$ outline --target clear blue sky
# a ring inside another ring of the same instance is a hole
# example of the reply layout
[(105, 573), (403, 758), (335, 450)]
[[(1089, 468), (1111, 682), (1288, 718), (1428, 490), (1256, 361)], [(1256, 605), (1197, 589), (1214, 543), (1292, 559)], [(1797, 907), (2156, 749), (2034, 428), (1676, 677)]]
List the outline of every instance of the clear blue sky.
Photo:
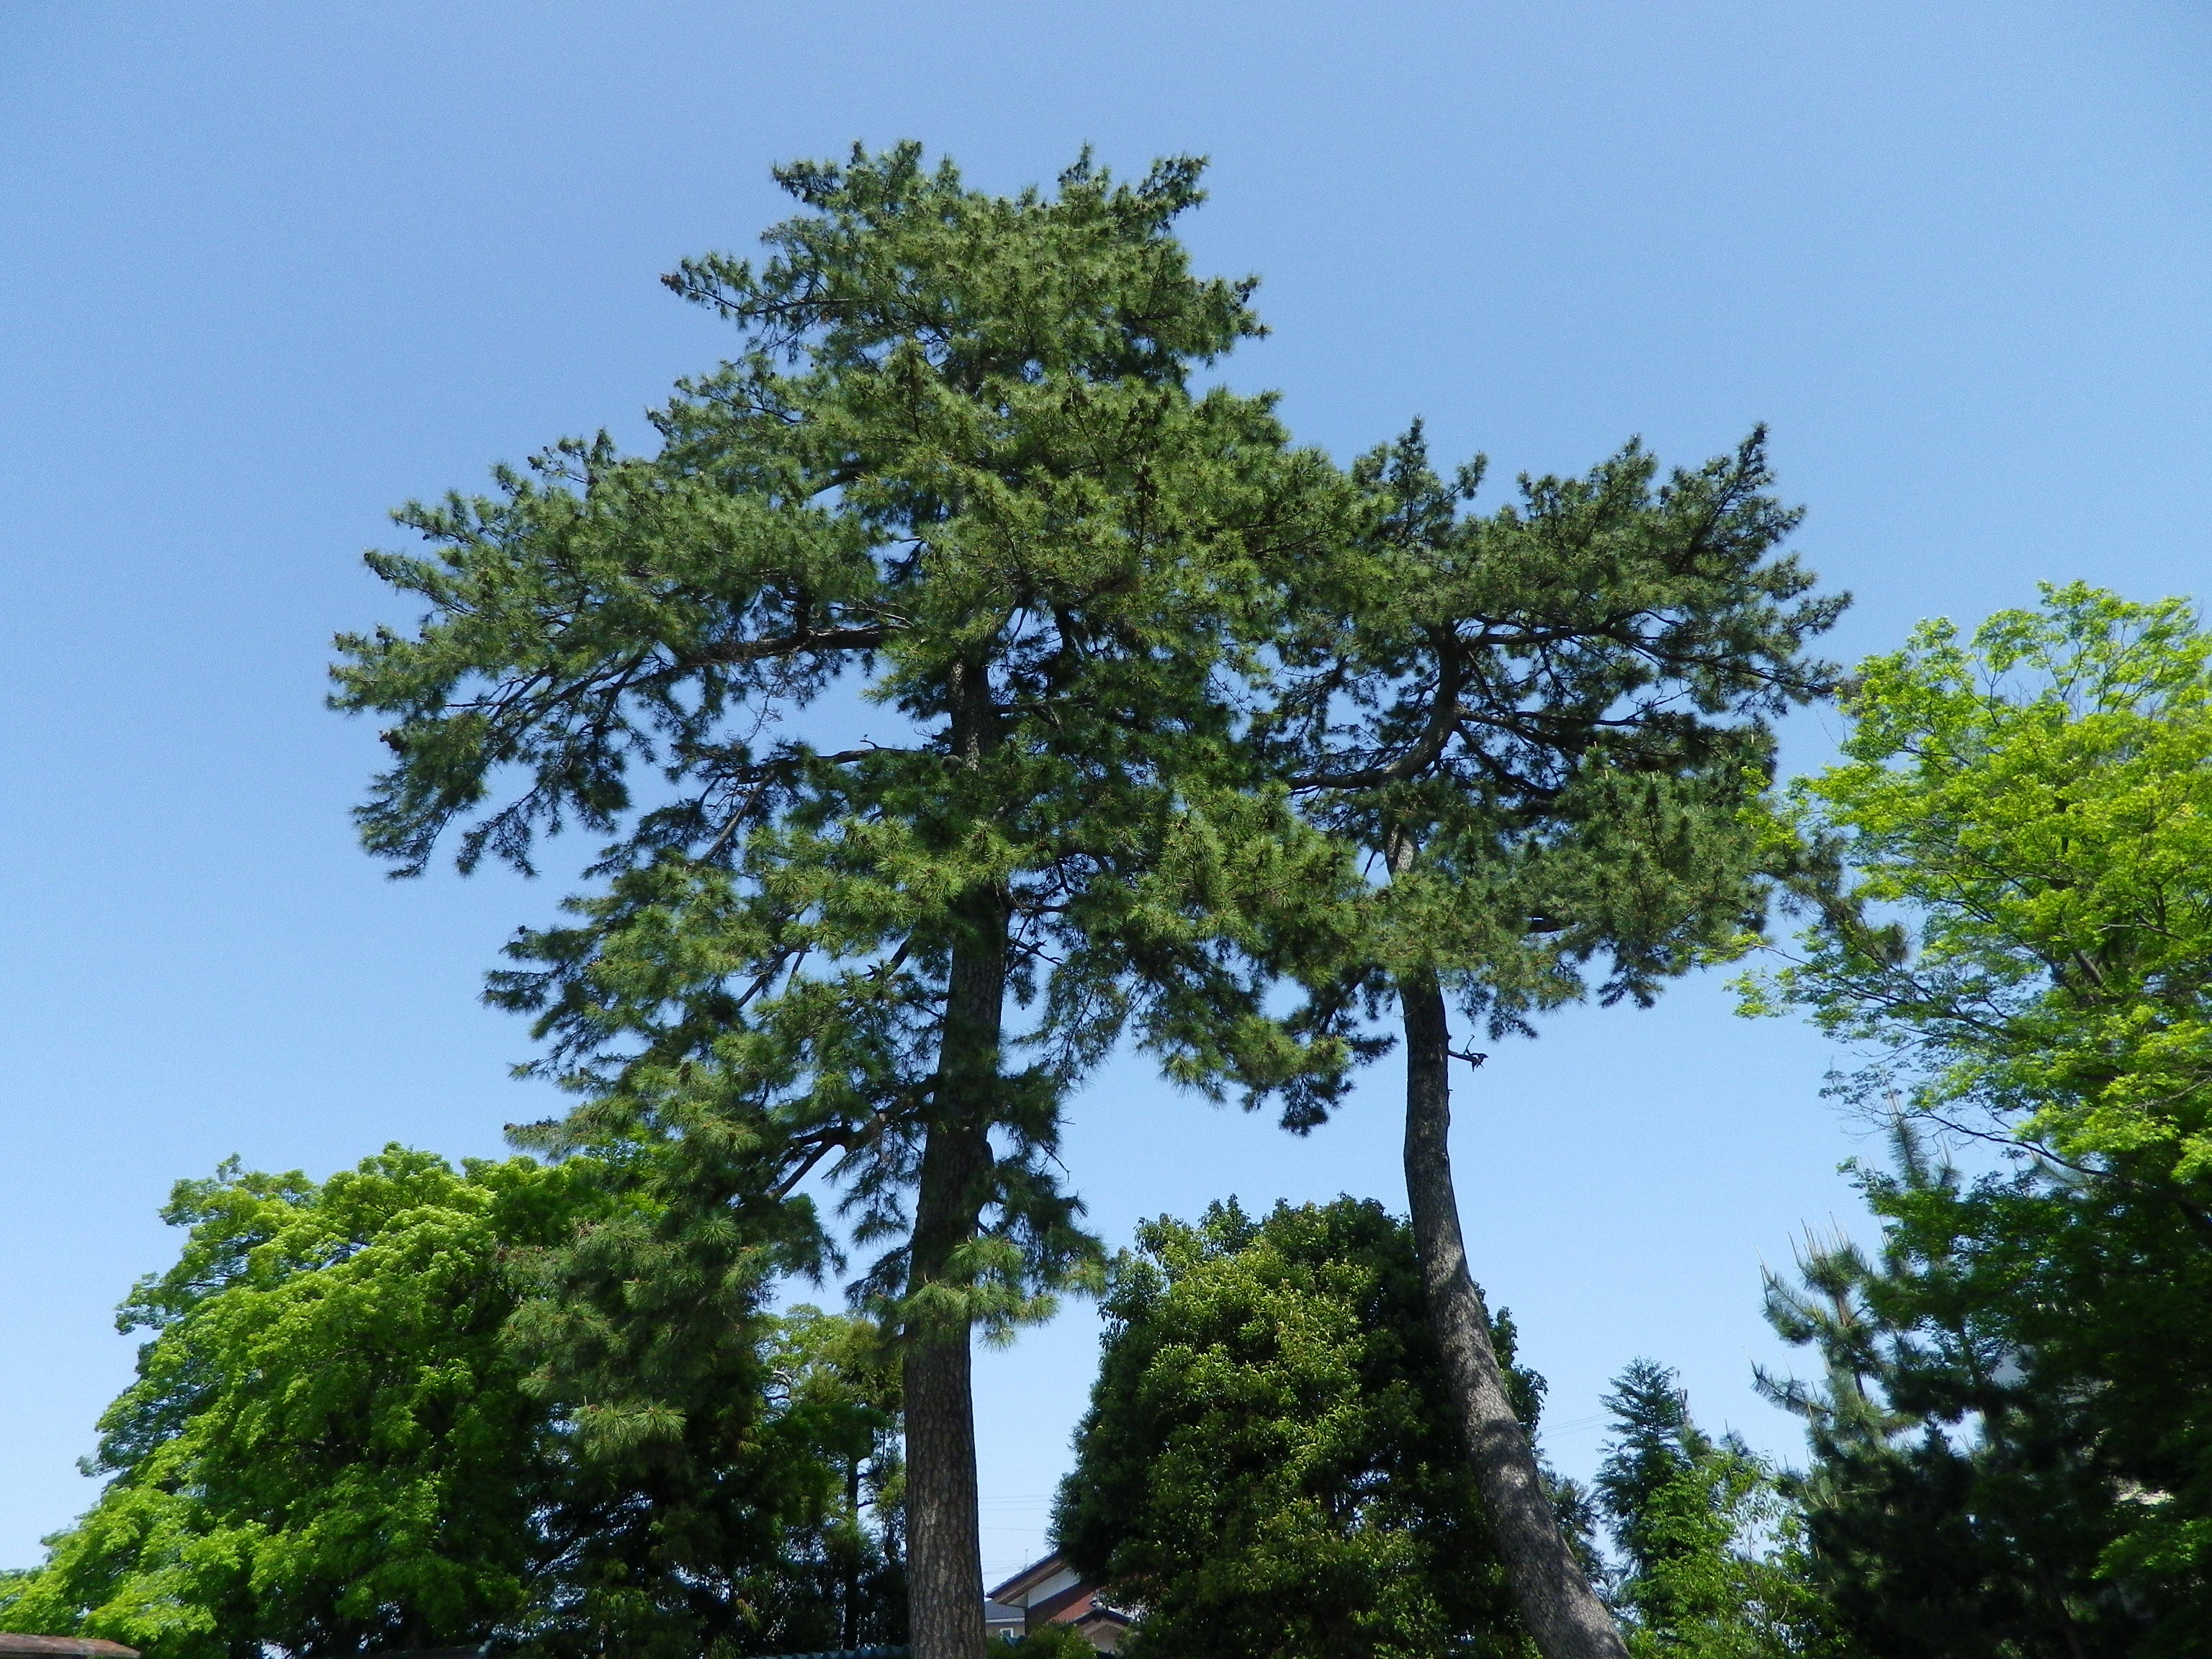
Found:
[[(328, 636), (392, 613), (357, 564), (401, 498), (479, 481), (488, 463), (603, 423), (633, 439), (671, 378), (713, 362), (725, 337), (653, 280), (683, 254), (746, 245), (781, 206), (765, 174), (774, 161), (917, 137), (995, 188), (1049, 179), (1086, 142), (1125, 171), (1171, 149), (1210, 154), (1214, 200), (1188, 228), (1203, 268), (1259, 274), (1273, 336), (1233, 362), (1237, 385), (1279, 386), (1296, 431), (1347, 455), (1423, 415), (1446, 455), (1486, 448), (1498, 470), (1582, 468), (1638, 432), (1669, 459), (1696, 460), (1769, 421), (1786, 491), (1812, 508), (1799, 545), (1826, 578), (1859, 595), (1837, 647), (1856, 656), (1936, 612), (1971, 619), (2029, 597), (2036, 578), (2090, 577), (2139, 597), (2204, 588), (2212, 290), (2212, 21), (2190, 0), (1600, 3), (708, 3), (0, 4), (0, 1565), (23, 1563), (93, 1495), (72, 1467), (131, 1363), (108, 1310), (173, 1248), (154, 1214), (171, 1182), (224, 1158), (323, 1174), (392, 1139), (477, 1154), (546, 1103), (505, 1076), (527, 1036), (475, 994), (507, 930), (548, 916), (558, 889), (500, 876), (393, 884), (353, 848), (345, 811), (374, 761), (374, 734), (320, 709)], [(1587, 1473), (1605, 1379), (1638, 1353), (1680, 1366), (1702, 1416), (1786, 1452), (1794, 1429), (1751, 1395), (1759, 1264), (1853, 1204), (1833, 1167), (1857, 1145), (1817, 1094), (1827, 1054), (1798, 1028), (1735, 1022), (1717, 985), (1685, 987), (1658, 1012), (1577, 1014), (1498, 1057), (1460, 1100), (1456, 1153), (1475, 1264), (1552, 1382), (1554, 1455)], [(1068, 1160), (1107, 1234), (1211, 1200), (1399, 1194), (1390, 1073), (1310, 1142), (1166, 1095), (1131, 1066), (1083, 1098)], [(980, 1364), (987, 1568), (1010, 1569), (1033, 1547), (1090, 1376), (1097, 1322), (1085, 1308)], [(1792, 752), (1814, 761), (1832, 734), (1811, 718)]]

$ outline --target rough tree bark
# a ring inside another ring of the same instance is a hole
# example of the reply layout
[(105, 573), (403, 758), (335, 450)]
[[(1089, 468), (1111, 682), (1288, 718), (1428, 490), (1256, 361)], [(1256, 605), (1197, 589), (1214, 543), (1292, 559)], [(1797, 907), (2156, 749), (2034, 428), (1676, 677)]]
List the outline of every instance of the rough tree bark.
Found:
[[(985, 1644), (978, 1526), (970, 1322), (963, 1319), (908, 1328), (903, 1364), (909, 1626), (914, 1659), (983, 1659)], [(994, 890), (969, 894), (962, 907), (964, 927), (953, 946), (910, 1244), (908, 1294), (956, 1277), (952, 1259), (976, 1235), (993, 1162), (988, 1134), (999, 1080), (1009, 927), (1005, 896)], [(951, 689), (952, 751), (963, 763), (976, 766), (996, 735), (995, 714), (983, 673), (965, 665), (955, 671)]]
[[(904, 1362), (908, 1587), (912, 1644), (916, 1659), (981, 1659), (985, 1636), (982, 1615), (969, 1329), (964, 1322), (911, 1336)], [(912, 1282), (917, 1286), (943, 1277), (949, 1255), (974, 1234), (974, 1206), (957, 1199), (961, 1188), (974, 1188), (989, 1168), (985, 1134), (963, 1125), (932, 1127), (925, 1155), (914, 1246)]]
[[(915, 1659), (981, 1659), (984, 1649), (969, 1325), (964, 1320), (910, 1329), (903, 1365), (911, 1638)], [(937, 1107), (928, 1128), (919, 1178), (908, 1278), (909, 1294), (951, 1277), (953, 1255), (974, 1238), (992, 1159), (988, 1134), (988, 1084), (996, 1073), (1004, 982), (1004, 945), (981, 939), (955, 950), (936, 1086)]]
[(1444, 997), (1434, 973), (1407, 974), (1398, 983), (1406, 1041), (1407, 1111), (1404, 1156), (1408, 1196), (1429, 1320), (1440, 1347), (1509, 1583), (1529, 1634), (1546, 1659), (1627, 1659), (1625, 1643), (1560, 1533), (1527, 1437), (1515, 1415), (1489, 1333), (1486, 1309), (1468, 1268), (1449, 1159), (1449, 1027)]

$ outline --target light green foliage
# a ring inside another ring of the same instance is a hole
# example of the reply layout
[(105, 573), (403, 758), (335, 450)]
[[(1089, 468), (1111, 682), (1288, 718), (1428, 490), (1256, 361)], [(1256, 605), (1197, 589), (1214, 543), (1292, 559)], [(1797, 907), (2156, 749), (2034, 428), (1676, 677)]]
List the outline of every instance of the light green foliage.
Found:
[(1740, 1448), (1716, 1447), (1656, 1494), (1644, 1519), (1656, 1552), (1653, 1565), (1632, 1586), (1641, 1620), (1630, 1634), (1630, 1650), (1639, 1657), (1674, 1654), (1693, 1659), (1782, 1659), (1785, 1656), (1839, 1653), (1827, 1609), (1813, 1579), (1796, 1510), (1778, 1489), (1772, 1471)]
[[(1279, 1206), (1261, 1222), (1219, 1204), (1195, 1226), (1164, 1218), (1146, 1224), (1114, 1276), (1102, 1369), (1054, 1515), (1057, 1544), (1086, 1571), (1103, 1575), (1117, 1602), (1145, 1610), (1131, 1652), (1183, 1656), (1406, 1656), (1523, 1652), (1422, 1306), (1418, 1270), (1408, 1231), (1375, 1204), (1344, 1199), (1327, 1206)], [(1542, 1385), (1528, 1372), (1510, 1373), (1531, 1427)], [(1501, 1316), (1494, 1337), (1510, 1364), (1512, 1328)]]
[[(830, 1644), (870, 1600), (897, 1615), (897, 1583), (845, 1488), (896, 1407), (872, 1397), (855, 1327), (806, 1312), (780, 1322), (765, 1314), (765, 1251), (729, 1251), (718, 1294), (669, 1326), (672, 1346), (697, 1346), (711, 1327), (716, 1363), (672, 1376), (633, 1351), (592, 1371), (580, 1344), (549, 1341), (540, 1322), (532, 1377), (508, 1330), (532, 1287), (562, 1288), (617, 1241), (655, 1230), (654, 1197), (586, 1158), (549, 1169), (526, 1158), (451, 1166), (432, 1155), (392, 1148), (322, 1182), (238, 1170), (179, 1184), (166, 1218), (188, 1231), (179, 1263), (133, 1291), (120, 1322), (149, 1331), (136, 1382), (104, 1414), (95, 1470), (112, 1478), (93, 1510), (52, 1543), (44, 1567), (0, 1586), (0, 1624), (119, 1639), (159, 1659), (254, 1659), (269, 1649), (314, 1656), (506, 1639), (546, 1650), (732, 1655)], [(612, 1384), (659, 1407), (665, 1444), (627, 1443), (584, 1409), (584, 1390)], [(690, 1420), (702, 1370), (720, 1387), (710, 1413)]]
[(1863, 663), (1849, 698), (1845, 760), (1796, 791), (1801, 834), (1836, 839), (1856, 879), (1853, 896), (1888, 925), (1862, 925), (1840, 908), (1807, 937), (1804, 957), (1753, 990), (1753, 1009), (1803, 1006), (1829, 1030), (1881, 1056), (1856, 1086), (1875, 1095), (1901, 1085), (1911, 1109), (1976, 1126), (1989, 1120), (2060, 1158), (2147, 1181), (2198, 1187), (2212, 1182), (2212, 642), (2183, 601), (2139, 605), (2079, 584), (2045, 590), (2040, 608), (1994, 615), (1966, 641), (1945, 621), (1923, 624), (1904, 651)]
[(1716, 1442), (1698, 1430), (1672, 1371), (1640, 1360), (1625, 1372), (1605, 1402), (1614, 1416), (1614, 1437), (1597, 1479), (1597, 1495), (1626, 1561), (1616, 1597), (1629, 1618), (1628, 1643), (1637, 1659), (1787, 1659), (1790, 1656), (1841, 1656), (1844, 1651), (1805, 1552), (1802, 1519), (1772, 1469), (1732, 1437)]
[(113, 1478), (93, 1512), (55, 1540), (52, 1559), (4, 1605), (12, 1626), (108, 1636), (167, 1659), (254, 1652), (264, 1641), (300, 1654), (461, 1641), (525, 1613), (534, 1598), (532, 1515), (551, 1470), (540, 1420), (500, 1335), (514, 1297), (500, 1259), (506, 1250), (550, 1243), (578, 1217), (580, 1171), (544, 1170), (525, 1159), (452, 1170), (436, 1157), (393, 1149), (321, 1184), (225, 1168), (215, 1179), (180, 1182), (164, 1218), (190, 1231), (177, 1266), (140, 1284), (123, 1306), (119, 1324), (154, 1333), (141, 1352), (138, 1381), (104, 1414), (95, 1469)]

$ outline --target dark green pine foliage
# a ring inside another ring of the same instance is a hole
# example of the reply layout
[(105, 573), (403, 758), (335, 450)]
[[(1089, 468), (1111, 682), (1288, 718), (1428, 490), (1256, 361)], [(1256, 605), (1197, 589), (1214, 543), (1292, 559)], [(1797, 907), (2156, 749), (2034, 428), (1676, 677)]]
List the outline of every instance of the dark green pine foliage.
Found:
[(1356, 464), (1362, 534), (1328, 563), (1309, 566), (1262, 731), (1309, 818), (1353, 847), (1381, 878), (1353, 938), (1366, 954), (1340, 964), (1340, 1011), (1351, 1012), (1354, 990), (1387, 994), (1395, 977), (1429, 972), (1492, 1036), (1532, 1034), (1536, 1015), (1586, 997), (1648, 1004), (1673, 977), (1749, 945), (1792, 849), (1764, 811), (1773, 772), (1774, 719), (1832, 687), (1833, 667), (1804, 653), (1847, 601), (1811, 593), (1814, 579), (1783, 546), (1800, 517), (1776, 499), (1761, 432), (1729, 455), (1662, 477), (1656, 459), (1634, 443), (1583, 477), (1522, 477), (1517, 501), (1474, 512), (1486, 470), (1480, 457), (1448, 479), (1435, 471), (1420, 428)]
[(910, 148), (778, 172), (802, 211), (769, 233), (762, 265), (715, 256), (684, 264), (668, 283), (734, 326), (737, 353), (655, 414), (659, 449), (629, 457), (605, 437), (560, 444), (483, 497), (407, 509), (428, 556), (372, 555), (377, 574), (427, 610), (419, 627), (343, 640), (337, 705), (384, 715), (395, 761), (362, 813), (368, 847), (416, 871), (452, 836), (464, 869), (490, 855), (527, 867), (537, 836), (575, 824), (605, 844), (568, 925), (523, 935), (495, 995), (538, 1016), (546, 1061), (583, 1099), (550, 1145), (701, 1141), (736, 1190), (811, 1219), (800, 1182), (826, 1170), (863, 1243), (883, 1247), (865, 1285), (904, 1344), (908, 1567), (921, 1659), (969, 1659), (979, 1649), (968, 1335), (1042, 1315), (1056, 1288), (1095, 1281), (1099, 1262), (1054, 1158), (1065, 1091), (1130, 1026), (1190, 1075), (1227, 1066), (1279, 1080), (1314, 1060), (1266, 1019), (1231, 938), (1203, 939), (1196, 915), (1265, 910), (1218, 901), (1302, 884), (1273, 798), (1237, 759), (1229, 685), (1276, 633), (1281, 572), (1331, 539), (1341, 492), (1322, 459), (1290, 453), (1267, 400), (1189, 389), (1190, 373), (1258, 331), (1245, 284), (1194, 277), (1171, 224), (1200, 198), (1195, 161), (1168, 161), (1132, 185), (1079, 162), (1051, 194), (986, 195)]
[(1873, 1651), (1964, 1659), (2196, 1653), (2212, 1612), (2201, 1540), (2212, 1491), (2212, 1414), (2204, 1408), (2212, 1338), (2202, 1310), (2212, 1298), (2212, 1267), (2181, 1207), (2044, 1164), (1968, 1182), (1907, 1124), (1898, 1126), (1893, 1168), (1859, 1175), (1884, 1233), (1875, 1259), (1843, 1242), (1808, 1249), (1799, 1285), (1770, 1280), (1768, 1316), (1781, 1334), (1820, 1355), (1820, 1381), (1764, 1380), (1771, 1396), (1807, 1419), (1814, 1460), (1799, 1488), (1815, 1559), (1829, 1593), (1854, 1633)]
[(823, 1650), (906, 1639), (897, 1366), (874, 1325), (801, 1307), (770, 1320), (764, 1311), (772, 1287), (791, 1270), (793, 1243), (773, 1230), (788, 1217), (774, 1203), (733, 1201), (702, 1146), (632, 1148), (601, 1168), (600, 1184), (629, 1201), (526, 1263), (526, 1293), (509, 1322), (509, 1348), (532, 1368), (523, 1384), (562, 1424), (570, 1472), (540, 1522), (560, 1547), (550, 1574), (559, 1585), (529, 1634), (533, 1650), (555, 1655), (622, 1652), (646, 1659)]
[[(1586, 997), (1648, 1004), (1668, 979), (1748, 947), (1777, 882), (1808, 883), (1818, 872), (1768, 811), (1776, 715), (1826, 690), (1831, 671), (1803, 653), (1844, 601), (1810, 596), (1813, 577), (1780, 548), (1797, 518), (1774, 499), (1761, 435), (1701, 468), (1662, 479), (1653, 459), (1633, 445), (1583, 478), (1522, 478), (1519, 502), (1476, 514), (1480, 461), (1446, 481), (1432, 469), (1419, 428), (1354, 469), (1364, 506), (1360, 535), (1304, 586), (1261, 728), (1310, 820), (1374, 875), (1365, 896), (1300, 935), (1297, 971), (1314, 993), (1303, 1018), (1356, 1049), (1364, 1021), (1397, 1003), (1407, 1055), (1406, 1168), (1410, 1211), (1437, 1327), (1520, 1605), (1548, 1659), (1612, 1659), (1621, 1640), (1556, 1536), (1533, 1458), (1518, 1443), (1462, 1244), (1449, 1147), (1450, 1003), (1493, 1037), (1533, 1033), (1538, 1015)], [(1478, 1161), (1478, 1187), (1514, 1178)]]
[[(1231, 1659), (1252, 1656), (1525, 1655), (1423, 1306), (1410, 1232), (1375, 1203), (1343, 1199), (1328, 1206), (1278, 1206), (1262, 1220), (1218, 1204), (1195, 1225), (1164, 1218), (1147, 1224), (1114, 1273), (1101, 1370), (1054, 1509), (1054, 1540), (1078, 1565), (1108, 1581), (1110, 1598), (1144, 1613), (1127, 1652)], [(1533, 1431), (1543, 1388), (1539, 1377), (1512, 1370), (1516, 1403)], [(1513, 1328), (1501, 1315), (1492, 1338), (1510, 1364)]]

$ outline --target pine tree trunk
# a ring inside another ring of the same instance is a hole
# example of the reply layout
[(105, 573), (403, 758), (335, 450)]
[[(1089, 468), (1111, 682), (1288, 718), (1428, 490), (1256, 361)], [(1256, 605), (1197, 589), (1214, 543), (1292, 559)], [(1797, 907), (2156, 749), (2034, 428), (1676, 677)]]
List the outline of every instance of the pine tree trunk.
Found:
[(907, 1458), (908, 1561), (910, 1638), (915, 1659), (981, 1659), (984, 1645), (969, 1337), (965, 1327), (911, 1342), (904, 1363)]
[(956, 1340), (916, 1345), (906, 1358), (909, 1608), (910, 1638), (915, 1659), (981, 1659), (984, 1648), (972, 1401), (965, 1336)]
[[(910, 1642), (915, 1659), (983, 1659), (985, 1642), (978, 1521), (970, 1321), (910, 1324), (903, 1365)], [(968, 895), (952, 951), (930, 1113), (917, 1186), (908, 1294), (954, 1277), (951, 1258), (976, 1235), (993, 1162), (988, 1133), (997, 1101), (1008, 944), (1008, 917), (1004, 897), (994, 890)], [(984, 674), (966, 664), (954, 670), (950, 690), (951, 751), (965, 765), (978, 766), (996, 737), (996, 720)]]
[(859, 1599), (861, 1559), (860, 1481), (860, 1460), (856, 1455), (848, 1459), (845, 1516), (848, 1526), (848, 1553), (843, 1585), (843, 1610), (842, 1622), (842, 1644), (847, 1650), (859, 1646)]
[[(963, 1320), (909, 1328), (903, 1368), (911, 1641), (915, 1659), (981, 1659), (984, 1645), (969, 1324)], [(908, 1292), (949, 1278), (952, 1255), (975, 1237), (992, 1161), (988, 1133), (991, 1081), (995, 1079), (1004, 982), (1004, 945), (986, 940), (963, 944), (955, 951), (933, 1112), (920, 1170)]]
[(1432, 972), (1401, 977), (1398, 986), (1406, 1036), (1407, 1115), (1404, 1155), (1408, 1196), (1430, 1322), (1443, 1354), (1449, 1382), (1510, 1589), (1529, 1634), (1546, 1659), (1626, 1659), (1626, 1645), (1560, 1533), (1528, 1439), (1516, 1417), (1489, 1333), (1486, 1310), (1468, 1268), (1449, 1159), (1449, 1029), (1443, 991)]

